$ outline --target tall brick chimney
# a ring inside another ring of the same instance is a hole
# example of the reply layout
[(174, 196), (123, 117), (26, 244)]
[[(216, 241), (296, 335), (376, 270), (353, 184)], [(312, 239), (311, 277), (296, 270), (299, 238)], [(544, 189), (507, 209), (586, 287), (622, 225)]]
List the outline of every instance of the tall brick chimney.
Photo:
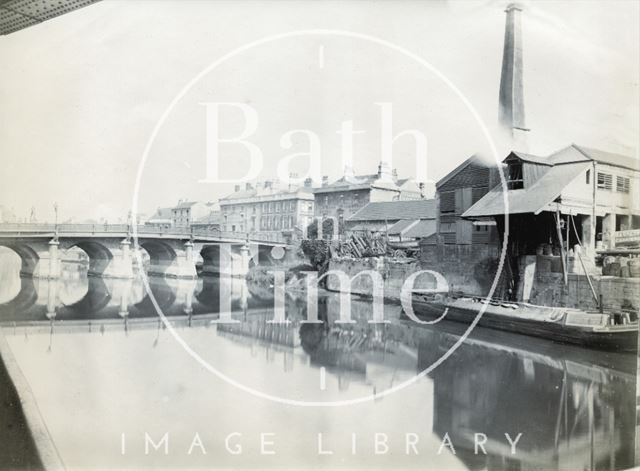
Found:
[(523, 83), (523, 53), (521, 23), (522, 6), (512, 2), (506, 9), (506, 18), (503, 55), (499, 99), (499, 113), (498, 117), (500, 125), (514, 138), (522, 131), (528, 131), (525, 124), (525, 117)]

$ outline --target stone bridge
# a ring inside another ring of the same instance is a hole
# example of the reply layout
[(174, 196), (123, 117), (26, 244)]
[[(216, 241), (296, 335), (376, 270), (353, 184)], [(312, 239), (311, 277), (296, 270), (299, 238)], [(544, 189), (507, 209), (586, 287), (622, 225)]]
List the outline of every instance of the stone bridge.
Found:
[(201, 255), (203, 263), (202, 274), (225, 274), (243, 277), (252, 263), (265, 262), (269, 260), (274, 247), (281, 247), (283, 255), (288, 247), (284, 242), (251, 239), (249, 234), (175, 228), (163, 229), (147, 226), (92, 224), (0, 224), (0, 245), (9, 248), (19, 255), (21, 260), (21, 276), (52, 279), (58, 278), (61, 273), (61, 260), (60, 251), (78, 247), (87, 254), (89, 261), (88, 275), (110, 278), (133, 278), (138, 259), (133, 251), (144, 249), (149, 255), (148, 275), (161, 276), (172, 278), (197, 278), (196, 268), (197, 254)]

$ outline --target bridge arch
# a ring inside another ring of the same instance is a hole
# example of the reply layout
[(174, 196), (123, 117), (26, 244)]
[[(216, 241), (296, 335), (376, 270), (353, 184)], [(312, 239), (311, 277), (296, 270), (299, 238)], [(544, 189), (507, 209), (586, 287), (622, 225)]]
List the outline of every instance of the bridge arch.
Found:
[(63, 249), (66, 250), (76, 247), (80, 249), (86, 253), (89, 259), (88, 276), (99, 276), (103, 274), (113, 259), (114, 257), (112, 250), (105, 245), (94, 240), (76, 240), (64, 245)]
[(138, 246), (146, 251), (149, 256), (149, 267), (147, 273), (150, 275), (159, 275), (164, 276), (169, 268), (177, 257), (176, 251), (170, 244), (160, 240), (141, 240)]
[(40, 259), (48, 258), (49, 252), (48, 244), (40, 241), (6, 241), (0, 240), (0, 246), (4, 247), (14, 252), (19, 256), (21, 261), (20, 276), (38, 276)]

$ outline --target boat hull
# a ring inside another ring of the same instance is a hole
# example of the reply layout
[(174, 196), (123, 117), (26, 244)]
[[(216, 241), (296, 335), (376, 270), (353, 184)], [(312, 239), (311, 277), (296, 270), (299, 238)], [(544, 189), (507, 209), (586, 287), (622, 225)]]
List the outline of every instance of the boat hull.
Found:
[[(638, 334), (637, 323), (626, 326), (598, 327), (586, 325), (568, 325), (558, 322), (549, 322), (518, 317), (515, 313), (511, 316), (494, 313), (490, 304), (477, 322), (477, 326), (498, 330), (506, 331), (528, 336), (539, 337), (559, 343), (573, 344), (591, 348), (612, 351), (638, 351)], [(414, 311), (419, 318), (425, 320), (435, 320), (443, 317), (444, 310), (449, 309), (441, 322), (453, 321), (470, 325), (477, 316), (481, 307), (480, 302), (473, 307), (466, 308), (445, 303), (414, 300), (413, 305)]]

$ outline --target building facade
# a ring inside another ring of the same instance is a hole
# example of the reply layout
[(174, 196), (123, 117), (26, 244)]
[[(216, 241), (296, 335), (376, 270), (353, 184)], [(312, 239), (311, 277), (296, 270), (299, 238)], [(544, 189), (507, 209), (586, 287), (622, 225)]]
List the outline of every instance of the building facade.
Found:
[[(615, 247), (616, 232), (640, 229), (640, 164), (638, 159), (572, 144), (546, 157), (541, 157), (513, 151), (504, 159), (508, 206), (504, 202), (505, 197), (501, 185), (496, 186), (463, 214), (465, 218), (479, 220), (491, 218), (500, 222), (508, 212), (510, 219), (526, 218), (538, 221), (523, 224), (519, 252), (536, 254), (534, 244), (539, 244), (556, 238), (555, 231), (556, 221), (552, 223), (553, 231), (549, 236), (548, 222), (560, 217), (563, 230), (570, 228), (569, 240), (580, 241), (584, 250), (593, 255), (596, 249), (611, 249)], [(510, 224), (510, 239), (514, 234), (516, 222)]]
[(220, 218), (221, 220), (220, 207), (218, 203), (212, 203), (208, 205), (208, 212), (205, 216), (198, 218), (194, 219), (191, 224), (192, 229), (202, 232), (221, 232)]
[(168, 229), (173, 227), (173, 208), (162, 208), (158, 207), (156, 211), (145, 223), (146, 226), (151, 226), (160, 229)]
[(472, 221), (461, 217), (463, 213), (479, 200), (492, 188), (498, 183), (499, 179), (498, 169), (496, 165), (491, 165), (475, 155), (465, 161), (436, 183), (436, 218), (437, 236), (431, 242), (450, 245), (459, 244), (463, 245), (496, 243), (498, 239), (494, 221)]
[(277, 241), (300, 237), (313, 218), (314, 212), (314, 199), (310, 179), (301, 187), (271, 181), (261, 182), (254, 184), (247, 184), (243, 187), (236, 186), (234, 193), (220, 200), (220, 224), (223, 231), (247, 233), (257, 239)]
[(500, 288), (508, 298), (527, 301), (540, 295), (535, 280), (545, 280), (549, 277), (562, 276), (563, 283), (543, 283), (545, 291), (556, 285), (568, 286), (569, 274), (598, 275), (602, 272), (597, 263), (606, 255), (619, 255), (616, 242), (621, 234), (628, 239), (630, 233), (640, 233), (640, 167), (637, 159), (572, 144), (546, 157), (542, 157), (513, 151), (503, 161), (505, 165), (506, 191), (499, 184), (463, 213), (464, 218), (479, 221), (492, 220), (496, 222), (498, 233), (502, 234), (508, 227), (504, 269)]
[(171, 216), (173, 227), (180, 228), (189, 228), (193, 222), (206, 216), (210, 211), (211, 204), (201, 203), (203, 202), (187, 201), (180, 201), (171, 210)]
[(344, 176), (329, 185), (327, 177), (323, 177), (322, 186), (314, 189), (315, 199), (315, 216), (319, 218), (333, 218), (341, 224), (369, 203), (376, 202), (407, 200), (418, 200), (426, 197), (423, 187), (410, 178), (399, 179), (395, 170), (391, 170), (385, 163), (380, 163), (377, 174), (365, 175), (354, 175), (350, 169), (346, 170)]

